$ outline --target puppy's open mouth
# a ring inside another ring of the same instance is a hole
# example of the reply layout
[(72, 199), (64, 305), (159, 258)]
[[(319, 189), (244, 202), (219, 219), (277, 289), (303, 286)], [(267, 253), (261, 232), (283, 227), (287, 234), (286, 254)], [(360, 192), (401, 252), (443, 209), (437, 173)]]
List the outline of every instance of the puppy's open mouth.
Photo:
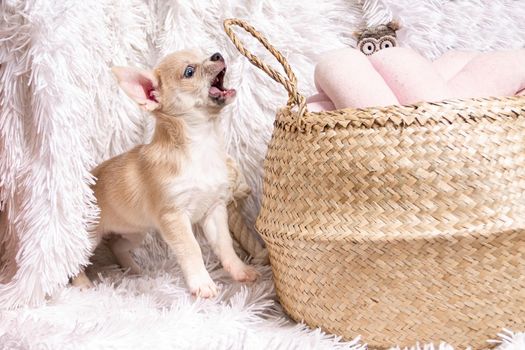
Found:
[(225, 68), (219, 72), (212, 81), (209, 91), (209, 97), (216, 102), (220, 104), (225, 103), (229, 99), (234, 97), (236, 93), (236, 89), (226, 89), (223, 84), (224, 82), (224, 77), (226, 72), (226, 68)]

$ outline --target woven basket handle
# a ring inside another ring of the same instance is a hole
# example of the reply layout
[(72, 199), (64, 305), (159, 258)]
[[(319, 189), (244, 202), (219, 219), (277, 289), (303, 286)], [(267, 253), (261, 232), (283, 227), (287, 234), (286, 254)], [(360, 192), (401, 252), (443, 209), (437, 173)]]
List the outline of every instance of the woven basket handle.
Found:
[[(306, 111), (306, 99), (297, 90), (297, 82), (296, 77), (289, 65), (287, 61), (278, 50), (273, 47), (264, 36), (253, 27), (243, 20), (239, 19), (226, 19), (224, 22), (224, 28), (226, 33), (232, 42), (237, 48), (241, 54), (245, 56), (252, 64), (261, 69), (277, 82), (283, 85), (288, 92), (289, 99), (287, 104), (290, 108), (297, 104), (298, 112), (299, 119)], [(232, 29), (235, 26), (239, 26), (249, 33), (261, 43), (277, 60), (282, 65), (287, 76), (286, 78), (274, 69), (262, 61), (256, 56), (252, 54), (246, 49)]]

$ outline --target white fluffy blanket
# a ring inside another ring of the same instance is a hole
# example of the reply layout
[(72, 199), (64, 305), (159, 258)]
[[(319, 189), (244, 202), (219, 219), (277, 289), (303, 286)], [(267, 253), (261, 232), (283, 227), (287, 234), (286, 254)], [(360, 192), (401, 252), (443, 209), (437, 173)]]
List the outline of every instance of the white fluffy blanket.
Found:
[[(433, 58), (448, 49), (499, 49), (525, 47), (525, 5), (524, 1), (502, 0), (485, 1), (395, 0), (352, 2), (347, 0), (309, 1), (183, 0), (176, 1), (118, 0), (85, 1), (81, 0), (2, 0), (0, 6), (0, 308), (0, 343), (7, 348), (60, 347), (82, 345), (87, 347), (157, 345), (161, 348), (179, 347), (212, 348), (317, 348), (337, 346), (350, 349), (355, 346), (291, 324), (283, 318), (280, 308), (273, 301), (273, 288), (268, 267), (261, 267), (264, 277), (258, 284), (244, 288), (231, 284), (212, 256), (208, 262), (214, 277), (223, 282), (224, 293), (219, 300), (193, 303), (188, 298), (176, 266), (170, 255), (153, 238), (137, 256), (147, 272), (142, 278), (128, 278), (113, 269), (100, 268), (102, 279), (97, 289), (85, 292), (64, 288), (70, 276), (89, 260), (87, 230), (97, 215), (89, 187), (91, 166), (149, 139), (153, 121), (120, 92), (109, 70), (112, 65), (152, 66), (166, 53), (191, 46), (224, 53), (229, 63), (229, 84), (238, 90), (238, 100), (224, 111), (223, 122), (230, 152), (240, 163), (255, 192), (243, 208), (247, 220), (252, 223), (258, 210), (261, 190), (262, 162), (270, 135), (275, 109), (286, 102), (285, 91), (240, 56), (222, 31), (222, 20), (231, 17), (245, 18), (263, 33), (288, 58), (298, 77), (300, 90), (307, 95), (313, 91), (312, 76), (316, 55), (322, 51), (356, 44), (352, 34), (358, 25), (382, 23), (394, 17), (402, 23), (399, 42)], [(271, 55), (251, 42), (254, 53), (272, 63)], [(5, 309), (23, 305), (37, 308), (10, 311)]]

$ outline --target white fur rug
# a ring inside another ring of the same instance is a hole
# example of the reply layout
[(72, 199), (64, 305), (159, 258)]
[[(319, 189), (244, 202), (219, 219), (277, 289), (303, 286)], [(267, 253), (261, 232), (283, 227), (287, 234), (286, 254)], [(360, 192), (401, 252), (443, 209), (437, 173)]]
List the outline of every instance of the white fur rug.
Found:
[[(208, 262), (214, 277), (223, 284), (224, 292), (219, 300), (194, 303), (188, 298), (175, 262), (153, 238), (137, 256), (148, 273), (138, 278), (124, 277), (114, 269), (99, 268), (103, 279), (95, 290), (85, 292), (64, 288), (69, 275), (75, 274), (88, 258), (87, 228), (97, 215), (89, 187), (89, 171), (93, 165), (149, 139), (153, 120), (142, 113), (118, 89), (108, 67), (114, 65), (153, 66), (160, 57), (171, 51), (194, 46), (224, 53), (229, 63), (229, 84), (238, 90), (237, 102), (224, 111), (224, 125), (230, 152), (241, 164), (255, 192), (243, 208), (247, 220), (252, 224), (258, 210), (261, 191), (262, 163), (276, 108), (286, 102), (284, 90), (241, 57), (223, 33), (221, 20), (231, 17), (245, 18), (263, 33), (288, 58), (298, 77), (300, 90), (306, 95), (312, 92), (312, 74), (317, 53), (356, 43), (351, 35), (358, 25), (382, 23), (394, 17), (402, 23), (399, 42), (433, 58), (448, 49), (501, 49), (525, 46), (525, 3), (521, 1), (375, 0), (359, 2), (344, 0), (315, 1), (249, 0), (218, 1), (180, 0), (176, 1), (116, 0), (85, 1), (81, 0), (2, 0), (0, 6), (0, 308), (0, 344), (5, 348), (164, 348), (357, 348), (354, 343), (342, 343), (315, 330), (309, 330), (286, 321), (274, 299), (269, 267), (261, 267), (263, 279), (253, 286), (232, 285), (211, 256)], [(507, 349), (523, 349), (523, 335), (507, 338)], [(273, 63), (269, 54), (251, 41), (252, 52)], [(34, 307), (7, 311), (8, 307), (29, 306)]]
[[(193, 300), (186, 291), (181, 272), (174, 258), (170, 257), (166, 246), (153, 239), (149, 239), (147, 248), (137, 250), (135, 255), (139, 264), (145, 268), (143, 277), (125, 277), (123, 272), (103, 261), (106, 267), (95, 266), (102, 279), (94, 290), (83, 291), (75, 288), (67, 288), (59, 292), (43, 307), (2, 312), (0, 318), (0, 349), (205, 349), (363, 349), (355, 343), (339, 344), (337, 339), (292, 323), (285, 319), (279, 305), (275, 300), (269, 266), (259, 267), (262, 277), (260, 281), (252, 285), (235, 284), (219, 266), (217, 259), (205, 248), (204, 255), (212, 277), (222, 287), (221, 295), (215, 300)], [(105, 257), (104, 250), (99, 255)]]

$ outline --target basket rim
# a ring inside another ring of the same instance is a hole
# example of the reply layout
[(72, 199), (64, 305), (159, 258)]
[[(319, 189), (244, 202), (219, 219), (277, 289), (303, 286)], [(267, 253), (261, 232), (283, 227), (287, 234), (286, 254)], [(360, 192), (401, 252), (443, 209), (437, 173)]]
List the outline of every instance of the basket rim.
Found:
[(275, 122), (275, 126), (284, 128), (288, 131), (308, 132), (313, 130), (322, 131), (329, 129), (344, 128), (364, 128), (369, 129), (381, 127), (394, 127), (421, 126), (441, 124), (449, 125), (458, 122), (471, 123), (486, 119), (493, 120), (511, 118), (517, 119), (521, 114), (525, 114), (525, 95), (520, 96), (491, 97), (458, 99), (449, 99), (436, 102), (424, 101), (408, 105), (394, 105), (382, 107), (352, 108), (347, 108), (330, 111), (313, 112), (307, 111), (299, 118), (297, 110), (292, 107), (286, 106), (278, 110)]

